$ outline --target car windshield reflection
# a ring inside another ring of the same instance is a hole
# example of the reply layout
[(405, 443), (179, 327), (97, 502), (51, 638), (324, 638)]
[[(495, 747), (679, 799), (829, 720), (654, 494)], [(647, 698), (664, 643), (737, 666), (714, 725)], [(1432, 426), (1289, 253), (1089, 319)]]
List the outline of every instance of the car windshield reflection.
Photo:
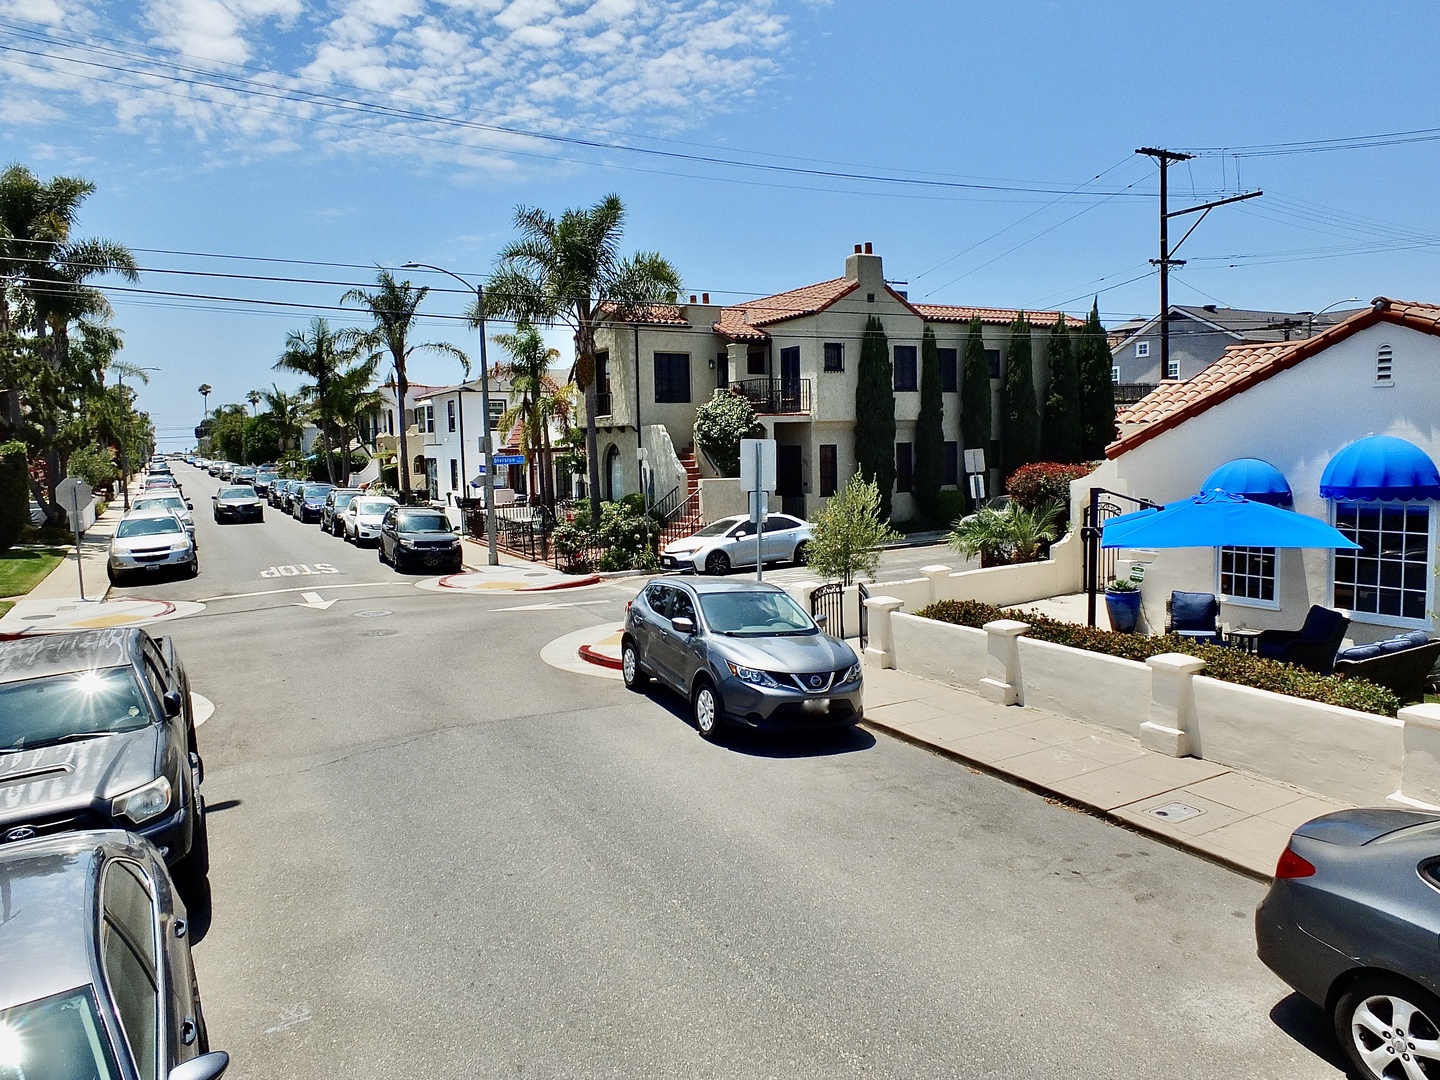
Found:
[(122, 666), (22, 681), (0, 685), (0, 751), (13, 751), (92, 734), (112, 734), (140, 729), (152, 721), (133, 667)]
[(700, 602), (707, 624), (715, 633), (740, 637), (769, 636), (788, 636), (819, 633), (818, 627), (794, 600), (784, 593), (757, 592), (726, 592), (701, 594)]
[(0, 1011), (0, 1077), (84, 1077), (99, 1080), (114, 1080), (118, 1075), (104, 1027), (99, 1021), (92, 989), (84, 987)]

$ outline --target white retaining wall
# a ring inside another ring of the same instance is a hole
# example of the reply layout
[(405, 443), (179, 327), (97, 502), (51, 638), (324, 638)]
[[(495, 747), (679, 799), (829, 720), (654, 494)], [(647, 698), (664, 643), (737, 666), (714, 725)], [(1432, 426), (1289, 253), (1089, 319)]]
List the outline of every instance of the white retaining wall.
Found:
[(1110, 729), (1131, 736), (1137, 735), (1140, 725), (1150, 716), (1152, 675), (1148, 665), (1122, 658), (1089, 652), (1021, 636), (1018, 640), (1022, 681), (1019, 690), (1021, 704)]

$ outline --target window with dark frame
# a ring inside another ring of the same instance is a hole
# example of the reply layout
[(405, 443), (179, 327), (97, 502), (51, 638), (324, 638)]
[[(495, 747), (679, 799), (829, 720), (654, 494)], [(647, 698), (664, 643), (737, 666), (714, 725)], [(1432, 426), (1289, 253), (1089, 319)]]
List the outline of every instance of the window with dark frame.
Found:
[(1334, 557), (1334, 606), (1355, 612), (1415, 620), (1426, 619), (1429, 580), (1431, 573), (1429, 550), (1430, 510), (1426, 504), (1335, 503), (1335, 526), (1343, 535), (1360, 545), (1359, 550), (1336, 550)]
[(750, 349), (747, 354), (747, 374), (751, 376), (763, 376), (767, 374), (766, 353), (765, 349)]
[(460, 490), (459, 464), (457, 459), (449, 459), (450, 471), (450, 486), (452, 490)]
[(983, 351), (989, 379), (997, 379), (1001, 378), (1001, 354), (999, 349), (987, 349)]
[(912, 490), (913, 472), (913, 443), (895, 443), (896, 455), (896, 485), (895, 489), (897, 493), (907, 493)]
[(837, 444), (820, 444), (819, 451), (820, 489), (819, 493), (820, 497), (830, 497), (836, 494), (838, 487), (838, 469)]
[(655, 352), (654, 360), (655, 403), (689, 403), (691, 399), (690, 374), (690, 356), (685, 353)]
[(613, 403), (608, 351), (596, 352), (594, 381), (596, 396), (596, 409), (597, 415), (610, 415), (613, 411)]
[(942, 480), (942, 486), (959, 486), (959, 443), (955, 441), (946, 441), (943, 445)]
[(893, 368), (894, 390), (898, 392), (914, 392), (918, 390), (917, 347), (908, 345), (896, 345), (893, 349)]
[(727, 351), (718, 351), (716, 357), (716, 389), (727, 389), (730, 381), (729, 372), (729, 359)]
[(452, 433), (456, 431), (456, 402), (452, 399), (446, 401), (447, 409), (447, 430)]
[(959, 373), (958, 350), (954, 348), (938, 348), (938, 353), (942, 393), (959, 393)]
[(844, 368), (843, 360), (844, 354), (843, 343), (837, 342), (825, 342), (824, 347), (824, 372), (842, 372)]
[(1227, 599), (1273, 602), (1275, 598), (1277, 552), (1275, 548), (1249, 547), (1221, 547), (1219, 551), (1219, 592)]

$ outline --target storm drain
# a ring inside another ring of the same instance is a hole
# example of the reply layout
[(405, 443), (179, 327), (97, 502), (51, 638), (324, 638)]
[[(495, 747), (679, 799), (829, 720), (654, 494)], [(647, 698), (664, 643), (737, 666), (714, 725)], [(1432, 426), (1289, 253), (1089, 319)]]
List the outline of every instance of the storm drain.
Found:
[(397, 629), (389, 628), (380, 628), (360, 632), (358, 636), (369, 638), (379, 638), (392, 636), (396, 636), (401, 632)]
[(393, 615), (394, 611), (387, 609), (365, 609), (353, 613), (353, 617), (370, 619), (387, 617)]
[(1205, 811), (1200, 808), (1180, 802), (1172, 802), (1144, 811), (1149, 815), (1167, 822), (1176, 823), (1188, 820), (1202, 815)]

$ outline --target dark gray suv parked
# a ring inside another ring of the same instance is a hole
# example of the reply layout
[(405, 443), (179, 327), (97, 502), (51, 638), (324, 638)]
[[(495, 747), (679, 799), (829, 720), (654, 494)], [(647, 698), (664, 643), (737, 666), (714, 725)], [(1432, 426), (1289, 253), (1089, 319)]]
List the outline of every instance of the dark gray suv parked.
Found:
[(196, 742), (188, 678), (169, 638), (152, 639), (142, 628), (124, 628), (31, 636), (0, 643), (0, 788), (8, 796), (0, 805), (0, 844), (77, 830), (123, 828), (145, 837), (159, 849), (183, 888), (201, 891), (208, 873), (208, 837), (199, 787), (204, 773)]
[(627, 687), (640, 691), (653, 676), (689, 699), (696, 728), (705, 738), (714, 738), (727, 722), (774, 730), (799, 730), (853, 726), (863, 718), (862, 669), (858, 658), (848, 644), (826, 634), (782, 588), (755, 582), (699, 580), (669, 577), (653, 581), (627, 608), (622, 647), (622, 671)]
[(68, 834), (0, 846), (0, 879), (4, 884), (4, 927), (0, 934), (0, 1076), (68, 1080), (214, 1080), (225, 1071), (229, 1058), (210, 1049), (191, 954), (191, 933), (187, 914), (153, 845), (119, 830)]

